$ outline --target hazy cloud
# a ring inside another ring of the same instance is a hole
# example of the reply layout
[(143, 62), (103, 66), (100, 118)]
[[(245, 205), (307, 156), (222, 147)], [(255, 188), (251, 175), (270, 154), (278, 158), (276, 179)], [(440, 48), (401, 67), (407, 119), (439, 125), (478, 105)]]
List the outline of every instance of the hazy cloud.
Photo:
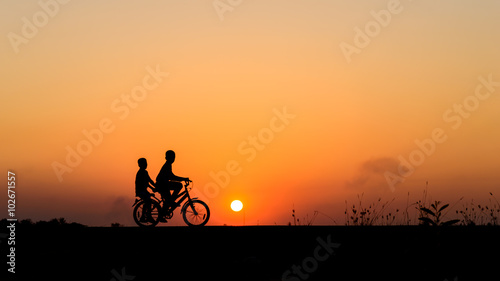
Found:
[(350, 180), (346, 182), (346, 187), (349, 188), (356, 188), (354, 189), (370, 187), (371, 188), (375, 187), (386, 186), (387, 184), (384, 174), (385, 172), (390, 171), (392, 172), (397, 171), (398, 163), (397, 159), (393, 158), (386, 157), (377, 158), (368, 160), (364, 162), (360, 165), (358, 173)]
[(110, 210), (106, 213), (105, 217), (107, 220), (109, 225), (117, 222), (124, 225), (129, 225), (134, 224), (132, 214), (133, 209), (132, 206), (134, 200), (128, 197), (120, 196), (121, 197), (116, 197), (110, 205)]

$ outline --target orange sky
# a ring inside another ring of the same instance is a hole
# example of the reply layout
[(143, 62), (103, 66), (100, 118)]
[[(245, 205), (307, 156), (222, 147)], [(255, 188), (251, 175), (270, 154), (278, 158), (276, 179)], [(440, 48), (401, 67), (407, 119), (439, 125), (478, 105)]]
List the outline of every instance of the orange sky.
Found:
[[(165, 150), (171, 149), (178, 153), (173, 173), (191, 178), (196, 186), (192, 193), (208, 201), (212, 212), (211, 225), (232, 225), (247, 224), (288, 224), (293, 207), (301, 218), (319, 211), (343, 224), (345, 200), (352, 202), (364, 191), (367, 204), (381, 197), (388, 200), (396, 198), (394, 205), (405, 204), (408, 191), (412, 200), (419, 200), (427, 180), (432, 198), (453, 203), (462, 196), (479, 201), (500, 190), (499, 160), (500, 126), (500, 40), (498, 33), (500, 4), (496, 1), (373, 1), (358, 3), (343, 1), (243, 1), (231, 8), (228, 1), (99, 1), (67, 1), (45, 0), (45, 6), (32, 1), (9, 1), (0, 3), (4, 39), (0, 44), (1, 114), (1, 169), (17, 173), (17, 206), (19, 218), (48, 219), (58, 216), (90, 225), (133, 224), (131, 217), (137, 158), (148, 158), (148, 171), (154, 180), (163, 163)], [(397, 171), (402, 158), (417, 164), (413, 173), (404, 175)], [(244, 203), (244, 214), (231, 212), (229, 205), (236, 198)], [(228, 185), (223, 187), (210, 174), (223, 176), (231, 166)], [(387, 171), (405, 180), (392, 187), (386, 180)], [(328, 217), (319, 215), (315, 223), (332, 223)], [(80, 154), (81, 160), (68, 155), (70, 150)], [(178, 215), (172, 225), (183, 224)], [(425, 143), (422, 149), (416, 142)]]

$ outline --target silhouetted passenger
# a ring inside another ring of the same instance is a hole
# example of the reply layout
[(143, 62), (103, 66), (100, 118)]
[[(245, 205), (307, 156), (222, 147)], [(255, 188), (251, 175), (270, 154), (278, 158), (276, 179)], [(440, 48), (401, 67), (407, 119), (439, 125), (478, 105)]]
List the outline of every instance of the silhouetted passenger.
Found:
[(147, 160), (144, 158), (140, 158), (138, 161), (138, 165), (140, 168), (136, 174), (135, 185), (136, 196), (140, 198), (145, 201), (145, 206), (144, 204), (143, 212), (139, 221), (143, 222), (147, 221), (151, 219), (151, 194), (147, 191), (148, 186), (154, 192), (156, 191), (154, 187), (156, 185), (150, 177), (147, 170), (146, 171), (147, 165)]

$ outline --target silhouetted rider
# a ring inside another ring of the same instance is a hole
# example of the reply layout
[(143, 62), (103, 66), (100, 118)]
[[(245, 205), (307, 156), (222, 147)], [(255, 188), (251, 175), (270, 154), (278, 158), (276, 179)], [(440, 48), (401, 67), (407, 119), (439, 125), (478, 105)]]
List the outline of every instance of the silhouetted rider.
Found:
[(151, 219), (151, 213), (150, 215), (151, 207), (151, 195), (148, 191), (148, 186), (154, 193), (155, 189), (155, 184), (150, 177), (147, 170), (147, 160), (144, 158), (140, 158), (138, 161), (139, 170), (136, 175), (135, 184), (135, 188), (136, 196), (140, 198), (145, 201), (143, 212), (139, 221), (143, 222), (147, 221)]
[[(173, 204), (183, 186), (180, 181), (189, 181), (189, 178), (181, 177), (174, 175), (172, 171), (172, 164), (175, 160), (175, 152), (171, 150), (168, 150), (165, 155), (166, 163), (162, 167), (156, 179), (156, 187), (158, 191), (164, 199), (169, 200), (171, 205)], [(170, 194), (170, 190), (174, 190), (172, 194)]]

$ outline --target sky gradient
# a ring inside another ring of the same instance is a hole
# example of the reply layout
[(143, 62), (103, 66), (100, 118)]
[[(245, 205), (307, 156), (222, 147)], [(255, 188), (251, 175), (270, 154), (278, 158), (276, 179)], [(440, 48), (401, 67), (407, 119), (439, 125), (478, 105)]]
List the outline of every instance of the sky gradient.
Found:
[[(194, 180), (193, 194), (207, 201), (213, 213), (208, 225), (233, 225), (248, 224), (288, 224), (293, 207), (300, 218), (318, 211), (343, 224), (345, 201), (356, 202), (356, 194), (364, 194), (367, 205), (381, 196), (385, 200), (395, 199), (394, 206), (405, 206), (409, 191), (411, 202), (420, 199), (427, 182), (432, 199), (453, 203), (462, 197), (480, 202), (500, 192), (500, 72), (499, 1), (492, 1), (292, 1), (60, 1), (2, 1), (0, 33), (5, 37), (0, 43), (1, 115), (1, 171), (17, 173), (17, 211), (19, 218), (46, 219), (60, 217), (90, 225), (108, 225), (114, 221), (131, 226), (137, 158), (147, 157), (149, 173), (154, 180), (164, 161), (165, 150), (173, 149), (178, 155), (172, 169), (178, 175)], [(230, 203), (236, 199), (243, 201), (243, 212), (231, 212)], [(314, 224), (332, 224), (331, 218), (320, 214)], [(387, 182), (387, 175), (397, 176), (392, 185)], [(180, 215), (171, 224), (183, 225)]]

